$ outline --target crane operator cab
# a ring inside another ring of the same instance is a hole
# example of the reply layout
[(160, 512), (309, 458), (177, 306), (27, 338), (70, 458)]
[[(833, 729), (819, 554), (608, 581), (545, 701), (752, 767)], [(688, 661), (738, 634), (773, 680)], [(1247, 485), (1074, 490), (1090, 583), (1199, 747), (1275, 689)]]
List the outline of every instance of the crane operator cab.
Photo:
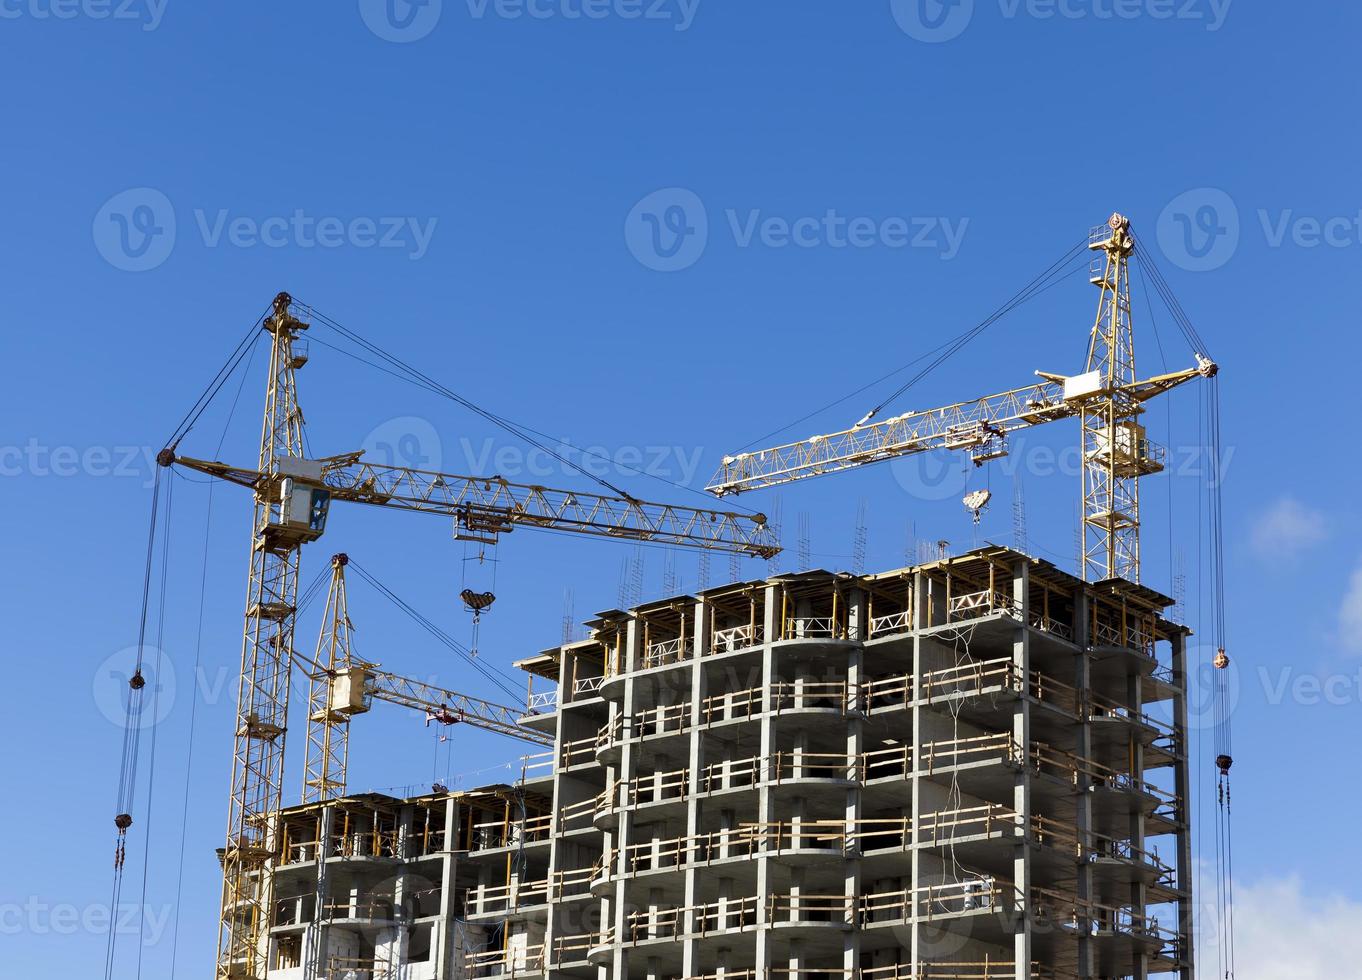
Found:
[(278, 487), (277, 507), (270, 509), (267, 526), (262, 529), (266, 547), (288, 549), (318, 539), (324, 532), (331, 496), (330, 490), (323, 483), (323, 462), (292, 457), (282, 457), (276, 460), (275, 474)]

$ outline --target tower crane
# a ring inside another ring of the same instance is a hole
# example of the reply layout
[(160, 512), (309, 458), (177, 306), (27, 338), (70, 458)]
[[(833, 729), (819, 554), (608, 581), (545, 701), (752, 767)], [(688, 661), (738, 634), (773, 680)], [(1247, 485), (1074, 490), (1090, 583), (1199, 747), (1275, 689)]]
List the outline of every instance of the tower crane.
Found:
[(874, 411), (850, 428), (771, 448), (726, 456), (707, 490), (722, 497), (939, 449), (968, 451), (976, 466), (1007, 454), (1007, 436), (1015, 431), (1073, 417), (1081, 420), (1083, 519), (1082, 577), (1139, 581), (1139, 479), (1164, 469), (1164, 449), (1149, 440), (1139, 422), (1146, 401), (1198, 377), (1214, 377), (1219, 367), (1201, 352), (1194, 352), (1196, 366), (1140, 380), (1136, 377), (1131, 316), (1129, 261), (1136, 247), (1128, 218), (1118, 213), (1091, 233), (1088, 248), (1094, 253), (1090, 281), (1101, 289), (1097, 315), (1090, 334), (1084, 371), (1074, 377), (1038, 371), (1041, 382), (993, 395), (873, 422)]
[(249, 468), (179, 456), (173, 444), (157, 454), (161, 467), (176, 465), (250, 488), (255, 496), (226, 843), (222, 853), (223, 885), (215, 977), (219, 980), (261, 980), (265, 974), (262, 945), (270, 909), (271, 861), (275, 851), (273, 817), (280, 808), (301, 548), (324, 534), (331, 501), (344, 500), (453, 517), (456, 536), (487, 542), (520, 526), (769, 557), (779, 549), (764, 517), (651, 503), (629, 497), (612, 497), (509, 483), (501, 479), (460, 476), (368, 463), (359, 451), (321, 458), (307, 458), (295, 374), (308, 360), (306, 344), (298, 341), (310, 325), (295, 315), (291, 296), (279, 293), (262, 325), (271, 338), (263, 424), (256, 466)]
[(342, 553), (331, 557), (332, 576), (316, 654), (310, 675), (303, 802), (308, 803), (344, 796), (347, 779), (349, 724), (354, 716), (369, 711), (372, 701), (381, 701), (424, 712), (428, 720), (447, 725), (461, 723), (543, 746), (553, 746), (552, 735), (519, 724), (523, 710), (472, 697), (379, 669), (380, 665), (355, 659), (353, 652), (345, 573), (350, 558)]

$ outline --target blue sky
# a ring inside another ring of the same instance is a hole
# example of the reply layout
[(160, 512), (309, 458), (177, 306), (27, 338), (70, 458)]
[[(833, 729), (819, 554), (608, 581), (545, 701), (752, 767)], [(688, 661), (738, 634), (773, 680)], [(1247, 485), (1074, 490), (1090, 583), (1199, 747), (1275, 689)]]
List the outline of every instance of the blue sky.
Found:
[[(1271, 969), (1271, 909), (1328, 907), (1351, 935), (1362, 934), (1352, 750), (1362, 689), (1362, 585), (1347, 365), (1358, 357), (1353, 284), (1362, 242), (1351, 130), (1359, 11), (1319, 0), (1280, 5), (1204, 0), (1001, 0), (733, 3), (710, 0), (441, 0), (219, 7), (168, 0), (0, 0), (4, 232), (0, 239), (8, 375), (0, 462), (11, 559), (0, 573), (11, 625), (5, 832), (0, 838), (0, 974), (90, 974), (101, 960), (113, 845), (120, 685), (133, 656), (153, 454), (272, 295), (284, 288), (485, 406), (614, 460), (607, 475), (640, 495), (701, 504), (698, 495), (627, 469), (699, 488), (723, 456), (898, 368), (980, 320), (1116, 209), (1128, 214), (1222, 367), (1230, 646), (1240, 679), (1235, 711), (1236, 870), (1246, 896), (1251, 965)], [(210, 967), (217, 902), (215, 849), (222, 836), (249, 510), (245, 492), (206, 486), (176, 482), (155, 779), (130, 845), (125, 901), (137, 901), (147, 857), (146, 976), (199, 975)], [(793, 568), (799, 515), (807, 513), (813, 564), (847, 567), (859, 501), (868, 502), (870, 569), (901, 565), (909, 539), (1011, 542), (1013, 482), (1020, 471), (1033, 549), (1071, 568), (1078, 480), (1071, 463), (1075, 426), (1031, 433), (1010, 459), (965, 478), (951, 460), (886, 466), (788, 488), (779, 498)], [(316, 451), (391, 447), (402, 461), (590, 488), (467, 412), (343, 357), (319, 330), (299, 386)], [(517, 531), (502, 543), (480, 656), (499, 666), (558, 642), (568, 585), (578, 620), (616, 603), (627, 547)], [(304, 558), (306, 582), (343, 549), (466, 644), (471, 635), (458, 590), (493, 585), (438, 519), (344, 508)], [(894, 404), (900, 412), (1018, 386), (1037, 369), (1078, 372), (1097, 297), (1080, 274), (1019, 309)], [(1150, 413), (1150, 433), (1173, 448), (1173, 471), (1146, 484), (1145, 581), (1166, 591), (1185, 566), (1189, 622), (1210, 624), (1200, 507), (1199, 393), (1187, 388)], [(499, 693), (357, 581), (350, 599), (364, 657), (480, 695)], [(418, 720), (388, 711), (356, 727), (352, 783), (363, 788), (429, 783), (437, 746)], [(183, 444), (186, 453), (252, 460), (264, 377), (257, 357), (230, 418), (236, 378)], [(1192, 363), (1166, 311), (1135, 298), (1140, 373)], [(448, 770), (494, 781), (517, 746), (458, 731)], [(849, 425), (895, 385), (890, 381), (780, 434), (782, 440)], [(976, 533), (958, 496), (982, 485), (996, 496)], [(645, 594), (663, 590), (665, 552), (646, 552)], [(135, 975), (136, 936), (121, 939), (120, 975)], [(300, 738), (294, 738), (287, 794), (297, 797)], [(697, 561), (682, 554), (674, 572), (693, 588)], [(320, 605), (299, 626), (304, 646), (314, 642)], [(772, 496), (739, 501), (774, 511)]]

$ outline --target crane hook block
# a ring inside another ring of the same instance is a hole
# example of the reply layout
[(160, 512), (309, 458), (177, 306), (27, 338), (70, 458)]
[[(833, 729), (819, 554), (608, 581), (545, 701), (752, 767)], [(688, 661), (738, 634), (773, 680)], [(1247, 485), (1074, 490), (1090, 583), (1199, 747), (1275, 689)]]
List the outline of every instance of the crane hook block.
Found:
[(1230, 665), (1230, 660), (1225, 650), (1221, 647), (1217, 652), (1213, 660), (1213, 666), (1217, 669), (1225, 669)]
[(133, 819), (131, 815), (126, 813), (117, 814), (114, 821), (117, 829), (121, 832), (126, 830), (131, 827), (133, 823)]
[(1221, 754), (1216, 757), (1216, 765), (1222, 775), (1228, 775), (1233, 764), (1233, 760), (1231, 756), (1227, 754)]
[(459, 595), (472, 612), (479, 613), (491, 607), (497, 597), (491, 592), (476, 593), (472, 590), (465, 588)]

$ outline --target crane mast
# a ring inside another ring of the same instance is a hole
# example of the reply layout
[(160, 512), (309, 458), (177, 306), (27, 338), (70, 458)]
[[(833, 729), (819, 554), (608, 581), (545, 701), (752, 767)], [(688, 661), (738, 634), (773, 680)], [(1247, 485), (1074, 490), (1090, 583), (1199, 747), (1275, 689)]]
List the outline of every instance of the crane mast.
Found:
[(349, 556), (341, 553), (332, 557), (332, 577), (314, 665), (310, 675), (307, 752), (302, 802), (312, 803), (345, 795), (347, 780), (349, 724), (354, 716), (368, 711), (372, 700), (378, 700), (426, 713), (427, 718), (442, 724), (466, 723), (485, 730), (545, 746), (553, 745), (552, 735), (522, 726), (518, 720), (525, 710), (490, 702), (385, 671), (374, 664), (354, 659), (352, 641), (353, 626), (349, 618), (345, 571)]
[(1007, 436), (1014, 431), (1068, 418), (1081, 418), (1083, 525), (1081, 572), (1085, 579), (1123, 578), (1139, 582), (1139, 478), (1163, 470), (1164, 449), (1149, 441), (1139, 421), (1145, 401), (1198, 377), (1214, 377), (1219, 367), (1201, 352), (1194, 352), (1196, 366), (1140, 380), (1136, 377), (1131, 317), (1129, 261), (1135, 250), (1128, 217), (1116, 214), (1090, 235), (1089, 247), (1095, 254), (1090, 281), (1102, 289), (1096, 319), (1090, 334), (1084, 373), (1073, 376), (1036, 371), (1043, 381), (1016, 389), (870, 423), (873, 413), (851, 428), (765, 449), (726, 456), (707, 490), (722, 497), (939, 449), (967, 451), (977, 466), (1007, 454)]
[(1164, 448), (1148, 441), (1138, 419), (1144, 408), (1129, 392), (1136, 379), (1131, 313), (1129, 260), (1135, 249), (1128, 218), (1114, 213), (1105, 227), (1095, 228), (1088, 247), (1096, 254), (1090, 279), (1100, 290), (1098, 308), (1088, 347), (1085, 375), (1101, 379), (1095, 394), (1082, 402), (1083, 577), (1139, 579), (1140, 553), (1139, 478), (1163, 470)]
[[(253, 469), (178, 456), (173, 445), (157, 454), (160, 466), (180, 465), (252, 489), (254, 504), (226, 842), (221, 857), (223, 880), (215, 980), (261, 980), (265, 974), (265, 940), (271, 904), (274, 817), (281, 805), (301, 547), (323, 535), (331, 501), (338, 499), (453, 517), (456, 537), (489, 542), (519, 526), (768, 557), (780, 550), (764, 517), (510, 483), (497, 477), (466, 477), (368, 463), (359, 451), (320, 459), (306, 457), (295, 373), (309, 359), (301, 334), (310, 326), (293, 315), (293, 298), (280, 292), (262, 324), (271, 339), (263, 425), (257, 464)], [(342, 675), (361, 685), (359, 699), (377, 698), (428, 710), (447, 723), (463, 719), (535, 742), (539, 735), (517, 728), (510, 709), (363, 667)], [(349, 740), (344, 722), (323, 720), (309, 728), (304, 794), (324, 798), (343, 789)], [(325, 654), (329, 670), (349, 662), (350, 628), (342, 584), (333, 581), (317, 663)], [(323, 694), (333, 697), (336, 677), (310, 674), (310, 719)]]
[[(267, 865), (274, 852), (272, 815), (280, 808), (301, 545), (315, 536), (309, 527), (288, 522), (283, 512), (292, 502), (260, 489), (256, 491), (252, 521), (249, 575), (243, 636), (226, 844), (222, 854), (223, 884), (216, 970), (218, 980), (262, 977), (260, 940), (268, 920), (270, 898)], [(298, 406), (295, 371), (306, 362), (306, 352), (295, 344), (306, 325), (290, 314), (290, 296), (280, 293), (263, 325), (271, 337), (268, 383), (258, 465), (262, 473), (274, 473), (303, 456), (302, 416)]]
[(333, 556), (331, 581), (313, 668), (309, 675), (309, 690), (306, 751), (302, 802), (309, 803), (344, 795), (348, 762), (349, 714), (336, 710), (337, 699), (335, 689), (337, 679), (347, 674), (352, 664), (351, 625), (344, 573), (349, 557), (342, 553)]

